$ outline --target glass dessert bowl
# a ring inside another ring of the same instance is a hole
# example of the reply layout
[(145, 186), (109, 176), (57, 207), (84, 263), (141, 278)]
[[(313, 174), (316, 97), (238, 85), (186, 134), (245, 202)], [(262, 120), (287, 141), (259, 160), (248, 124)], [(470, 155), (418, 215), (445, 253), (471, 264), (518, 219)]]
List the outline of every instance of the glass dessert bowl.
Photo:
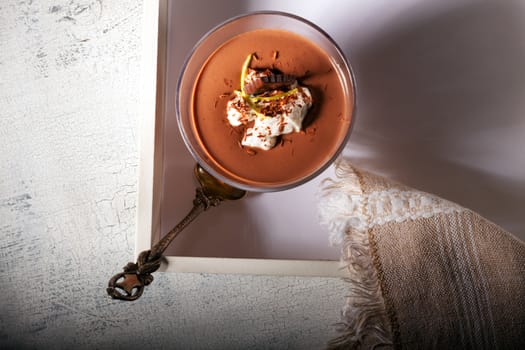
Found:
[(321, 29), (302, 18), (282, 12), (255, 12), (228, 20), (208, 32), (193, 49), (183, 66), (177, 88), (176, 109), (178, 124), (185, 143), (191, 154), (203, 168), (216, 178), (234, 187), (249, 191), (263, 192), (284, 190), (303, 184), (318, 175), (329, 166), (345, 146), (353, 123), (355, 107), (355, 80), (350, 66), (336, 43)]

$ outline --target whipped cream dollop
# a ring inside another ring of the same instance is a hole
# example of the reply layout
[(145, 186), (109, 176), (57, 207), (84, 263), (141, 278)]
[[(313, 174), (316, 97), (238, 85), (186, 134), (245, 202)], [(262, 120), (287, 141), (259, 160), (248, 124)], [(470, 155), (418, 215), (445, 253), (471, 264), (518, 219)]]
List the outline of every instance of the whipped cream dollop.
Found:
[[(300, 86), (296, 80), (289, 84), (284, 84), (284, 86), (274, 83), (267, 84), (271, 90), (257, 89), (259, 93), (255, 95), (249, 95), (244, 91), (234, 91), (234, 96), (227, 104), (227, 118), (232, 127), (244, 125), (248, 126), (241, 141), (242, 146), (254, 147), (265, 150), (269, 150), (275, 146), (280, 135), (301, 131), (302, 123), (309, 109), (312, 105), (312, 98), (310, 90), (306, 87)], [(268, 70), (262, 73), (249, 68), (245, 81), (245, 85), (252, 84), (259, 76), (271, 74)]]

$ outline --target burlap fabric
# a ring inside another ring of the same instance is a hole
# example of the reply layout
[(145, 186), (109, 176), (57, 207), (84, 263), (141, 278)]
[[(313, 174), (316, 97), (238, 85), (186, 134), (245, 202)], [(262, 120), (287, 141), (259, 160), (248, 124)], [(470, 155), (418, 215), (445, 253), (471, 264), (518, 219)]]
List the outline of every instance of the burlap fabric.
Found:
[(343, 260), (349, 272), (349, 294), (342, 312), (340, 336), (332, 341), (329, 347), (333, 349), (395, 348), (400, 349), (525, 349), (525, 243), (470, 210), (427, 193), (421, 192), (357, 169), (340, 159), (336, 164), (338, 178), (325, 182), (319, 209), (322, 223), (330, 229), (332, 242), (342, 246)]

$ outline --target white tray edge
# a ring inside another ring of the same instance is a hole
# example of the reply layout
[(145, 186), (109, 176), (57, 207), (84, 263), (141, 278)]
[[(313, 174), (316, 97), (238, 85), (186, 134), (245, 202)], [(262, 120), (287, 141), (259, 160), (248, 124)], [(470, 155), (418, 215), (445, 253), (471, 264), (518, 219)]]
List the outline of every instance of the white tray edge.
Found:
[(158, 194), (161, 183), (161, 172), (158, 165), (162, 155), (162, 140), (155, 136), (163, 135), (158, 130), (162, 125), (158, 125), (156, 116), (163, 99), (164, 81), (165, 43), (166, 35), (158, 29), (166, 28), (165, 23), (167, 16), (167, 0), (152, 0), (143, 3), (142, 39), (142, 91), (141, 100), (142, 104), (139, 129), (139, 163), (138, 194), (135, 251), (135, 258), (144, 250), (150, 249), (152, 240), (158, 237), (160, 229), (160, 198)]
[(348, 273), (341, 263), (337, 261), (305, 260), (263, 259), (222, 258), (169, 256), (164, 259), (159, 271), (169, 271), (199, 273), (224, 274), (262, 275), (285, 276), (329, 277), (347, 277)]

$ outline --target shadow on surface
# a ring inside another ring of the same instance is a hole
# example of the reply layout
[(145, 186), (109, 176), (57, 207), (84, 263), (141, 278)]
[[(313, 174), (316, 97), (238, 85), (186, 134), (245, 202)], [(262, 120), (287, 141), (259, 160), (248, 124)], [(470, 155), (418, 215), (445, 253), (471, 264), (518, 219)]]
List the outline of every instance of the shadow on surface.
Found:
[[(525, 205), (525, 158), (522, 153), (525, 143), (522, 135), (525, 129), (523, 97), (525, 93), (525, 31), (518, 3), (493, 1), (466, 5), (452, 10), (419, 17), (417, 21), (396, 23), (363, 46), (352, 51), (352, 62), (357, 75), (358, 89), (358, 115), (355, 127), (345, 154), (355, 164), (424, 191), (431, 192), (470, 208), (525, 239), (525, 221), (522, 216)], [(349, 47), (352, 43), (342, 43), (342, 47)]]

